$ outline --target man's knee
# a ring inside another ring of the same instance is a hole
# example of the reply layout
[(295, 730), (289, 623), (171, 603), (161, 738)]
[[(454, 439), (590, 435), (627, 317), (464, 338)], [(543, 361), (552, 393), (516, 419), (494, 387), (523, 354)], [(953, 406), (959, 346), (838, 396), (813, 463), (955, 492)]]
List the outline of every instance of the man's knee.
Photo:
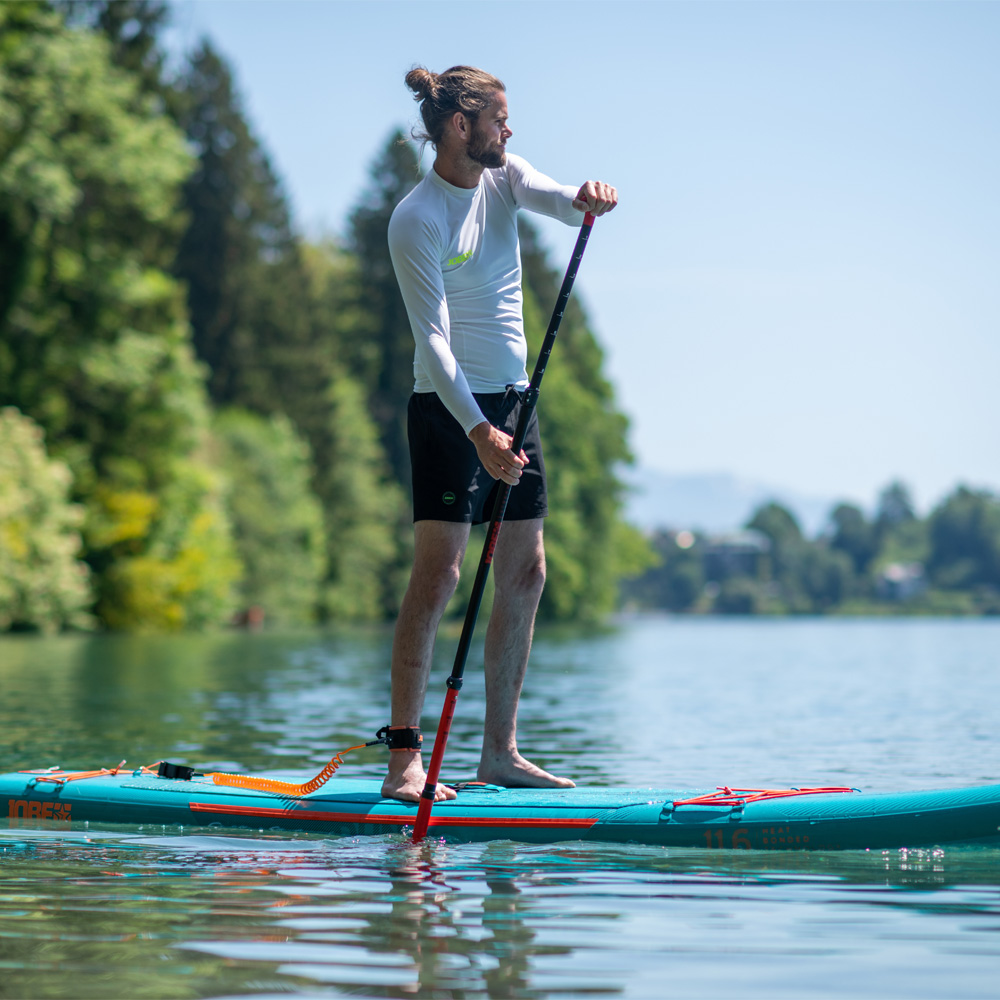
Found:
[(524, 584), (527, 589), (540, 594), (544, 586), (546, 579), (546, 564), (544, 551), (538, 551), (527, 567)]
[(544, 552), (540, 546), (537, 550), (525, 553), (514, 565), (506, 566), (497, 574), (496, 583), (497, 589), (514, 596), (539, 596), (543, 590), (546, 578), (546, 564)]
[(460, 567), (456, 564), (436, 563), (431, 565), (414, 565), (408, 588), (408, 597), (410, 601), (430, 610), (443, 610), (455, 592), (459, 581)]
[(465, 524), (423, 521), (416, 524), (414, 560), (407, 595), (408, 601), (429, 611), (443, 610), (457, 588), (461, 566), (469, 534), (469, 526)]

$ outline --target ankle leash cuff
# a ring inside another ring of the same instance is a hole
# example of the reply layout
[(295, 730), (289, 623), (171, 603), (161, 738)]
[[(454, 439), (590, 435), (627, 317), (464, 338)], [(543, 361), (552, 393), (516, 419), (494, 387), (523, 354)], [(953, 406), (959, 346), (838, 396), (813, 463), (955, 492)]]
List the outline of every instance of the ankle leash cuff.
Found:
[(376, 734), (377, 742), (385, 743), (390, 751), (420, 751), (422, 746), (422, 733), (420, 728), (416, 726), (387, 726), (381, 728)]

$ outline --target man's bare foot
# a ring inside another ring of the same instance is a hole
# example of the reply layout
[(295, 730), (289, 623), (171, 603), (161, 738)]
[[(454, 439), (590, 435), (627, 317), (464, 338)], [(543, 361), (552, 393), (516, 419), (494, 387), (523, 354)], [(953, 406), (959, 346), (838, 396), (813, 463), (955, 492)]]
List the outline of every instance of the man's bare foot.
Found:
[(505, 787), (522, 788), (571, 788), (576, 786), (572, 780), (555, 776), (526, 760), (516, 751), (501, 754), (489, 755), (484, 751), (478, 771), (478, 780)]
[[(390, 752), (389, 772), (383, 783), (381, 792), (384, 797), (411, 802), (418, 802), (427, 780), (427, 776), (422, 764), (422, 756), (418, 753), (409, 753), (405, 751)], [(456, 798), (457, 794), (454, 790), (438, 782), (435, 791), (435, 802)]]

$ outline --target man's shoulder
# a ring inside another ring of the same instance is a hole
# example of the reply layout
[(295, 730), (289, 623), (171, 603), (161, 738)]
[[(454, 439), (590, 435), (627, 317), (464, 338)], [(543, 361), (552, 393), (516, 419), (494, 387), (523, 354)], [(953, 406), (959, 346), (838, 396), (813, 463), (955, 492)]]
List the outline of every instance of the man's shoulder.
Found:
[(417, 184), (397, 205), (390, 216), (389, 229), (390, 238), (397, 237), (412, 238), (419, 235), (430, 236), (437, 232), (435, 204), (435, 189), (424, 180)]
[(398, 203), (391, 214), (390, 220), (401, 219), (420, 214), (424, 209), (424, 204), (427, 200), (428, 186), (424, 177)]
[(534, 169), (528, 161), (519, 155), (507, 152), (506, 157), (506, 161), (504, 165), (496, 170), (495, 173), (502, 174), (509, 179), (515, 177), (522, 177), (533, 172)]
[(509, 204), (516, 204), (516, 198), (515, 191), (524, 184), (526, 178), (533, 173), (534, 169), (524, 158), (508, 152), (503, 166), (488, 169), (484, 172), (485, 188), (487, 192), (492, 191)]

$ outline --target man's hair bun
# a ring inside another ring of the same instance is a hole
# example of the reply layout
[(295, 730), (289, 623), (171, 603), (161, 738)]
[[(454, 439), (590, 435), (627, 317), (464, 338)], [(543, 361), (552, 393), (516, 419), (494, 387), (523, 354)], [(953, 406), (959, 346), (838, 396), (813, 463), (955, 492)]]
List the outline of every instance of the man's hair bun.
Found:
[(413, 91), (416, 100), (433, 99), (440, 86), (437, 75), (422, 67), (418, 66), (410, 70), (405, 77), (405, 82), (408, 88)]
[(497, 93), (506, 91), (502, 81), (480, 69), (467, 66), (455, 66), (438, 75), (421, 66), (415, 66), (405, 75), (405, 82), (419, 104), (425, 131), (414, 133), (414, 138), (424, 142), (440, 143), (446, 123), (453, 114), (461, 112), (475, 121), (482, 112), (490, 107)]

